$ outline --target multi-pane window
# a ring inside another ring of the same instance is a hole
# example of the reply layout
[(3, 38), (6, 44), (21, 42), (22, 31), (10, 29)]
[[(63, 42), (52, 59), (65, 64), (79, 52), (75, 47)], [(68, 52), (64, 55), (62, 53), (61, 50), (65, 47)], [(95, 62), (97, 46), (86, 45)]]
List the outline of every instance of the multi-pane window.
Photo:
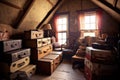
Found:
[(85, 12), (84, 14), (80, 15), (79, 20), (80, 18), (80, 25), (81, 37), (90, 36), (94, 37), (98, 35), (98, 31), (97, 18), (95, 10), (94, 12)]
[(62, 15), (57, 18), (56, 27), (57, 31), (58, 41), (60, 44), (64, 44), (66, 42), (67, 38), (67, 34), (68, 20), (68, 16), (66, 15)]

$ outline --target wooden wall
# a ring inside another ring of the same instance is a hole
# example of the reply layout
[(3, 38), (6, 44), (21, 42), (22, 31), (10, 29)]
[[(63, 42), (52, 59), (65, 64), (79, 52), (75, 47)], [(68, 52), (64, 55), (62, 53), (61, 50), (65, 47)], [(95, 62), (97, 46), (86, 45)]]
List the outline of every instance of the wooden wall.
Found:
[(10, 31), (12, 32), (9, 32), (13, 35), (18, 34), (20, 34), (27, 30), (39, 29), (42, 25), (48, 23), (48, 22), (51, 18), (54, 13), (55, 13), (56, 9), (60, 6), (63, 1), (63, 0), (35, 0), (0, 0), (0, 31), (3, 31), (1, 30), (4, 24), (4, 27), (5, 25), (7, 29), (5, 30), (11, 29)]

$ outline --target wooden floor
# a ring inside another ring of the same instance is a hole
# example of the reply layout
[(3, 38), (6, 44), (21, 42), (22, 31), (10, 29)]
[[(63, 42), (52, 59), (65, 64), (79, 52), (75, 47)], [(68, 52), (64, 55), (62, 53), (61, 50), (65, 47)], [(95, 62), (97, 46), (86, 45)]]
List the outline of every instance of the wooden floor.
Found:
[(71, 61), (63, 60), (63, 61), (52, 74), (51, 76), (47, 76), (38, 74), (33, 75), (30, 80), (86, 80), (84, 76), (83, 69), (72, 69), (72, 66)]

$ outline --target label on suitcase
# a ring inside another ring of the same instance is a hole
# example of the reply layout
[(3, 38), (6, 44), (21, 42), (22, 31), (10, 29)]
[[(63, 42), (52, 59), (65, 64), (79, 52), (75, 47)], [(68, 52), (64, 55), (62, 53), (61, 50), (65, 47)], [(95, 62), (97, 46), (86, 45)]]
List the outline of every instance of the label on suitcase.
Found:
[(54, 69), (53, 60), (49, 59), (39, 59), (37, 62), (37, 71), (36, 69), (37, 73), (41, 73), (47, 75), (51, 75), (53, 73)]
[(19, 71), (23, 71), (28, 75), (26, 76), (30, 77), (34, 74), (35, 74), (36, 69), (36, 65), (33, 65), (31, 64), (19, 70)]
[(11, 51), (3, 54), (5, 55), (2, 57), (4, 57), (4, 61), (7, 62), (12, 63), (10, 62), (14, 62), (28, 56), (30, 56), (30, 48), (26, 48), (28, 49), (22, 49)]
[(24, 33), (25, 37), (23, 38), (28, 39), (34, 39), (43, 38), (43, 32), (44, 34), (43, 30), (38, 30), (40, 31), (34, 30), (30, 30), (32, 31), (25, 31)]
[(113, 51), (107, 50), (95, 49), (91, 47), (86, 47), (86, 56), (90, 61), (99, 63), (112, 64), (116, 62), (116, 58), (114, 54), (111, 52)]
[(22, 47), (22, 40), (7, 40), (5, 41), (0, 41), (0, 53), (9, 51), (19, 49)]
[(31, 60), (34, 60), (32, 61), (36, 60), (35, 61), (37, 60), (44, 57), (45, 56), (51, 52), (52, 52), (52, 45), (50, 44), (43, 47), (39, 48), (31, 48)]
[(2, 71), (4, 73), (13, 73), (17, 71), (18, 70), (19, 70), (24, 67), (28, 65), (30, 61), (30, 58), (28, 57), (24, 57), (26, 58), (23, 58), (19, 60), (9, 64), (10, 63), (0, 62), (1, 67), (0, 65), (0, 71)]

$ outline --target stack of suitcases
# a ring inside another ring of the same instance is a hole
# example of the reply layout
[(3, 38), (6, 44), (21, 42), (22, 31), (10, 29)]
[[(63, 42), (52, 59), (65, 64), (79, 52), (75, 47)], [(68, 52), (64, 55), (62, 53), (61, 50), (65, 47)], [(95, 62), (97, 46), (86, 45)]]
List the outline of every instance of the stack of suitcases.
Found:
[(61, 60), (62, 52), (53, 52), (53, 46), (52, 48), (51, 38), (49, 37), (44, 37), (44, 31), (42, 30), (36, 31), (38, 30), (32, 30), (28, 31), (25, 31), (25, 37), (26, 35), (24, 42), (24, 44), (26, 48), (29, 47), (31, 48), (31, 53), (30, 60), (31, 58), (31, 63), (36, 65), (37, 69), (37, 71), (36, 69), (37, 73), (50, 75), (57, 67)]
[[(30, 77), (33, 73), (34, 74), (36, 67), (36, 65), (29, 64), (30, 62), (30, 57), (31, 51), (30, 53), (30, 48), (22, 48), (22, 40), (20, 39), (15, 39), (17, 40), (10, 39), (12, 40), (4, 40), (0, 41), (0, 75), (1, 75), (7, 78), (7, 79), (14, 80), (19, 77), (20, 79), (20, 75), (24, 75), (22, 74), (23, 72), (26, 76), (26, 78)], [(31, 69), (27, 71), (27, 69), (25, 68), (30, 67)]]
[(85, 63), (84, 61), (85, 65), (85, 74), (86, 80), (117, 80), (115, 76), (116, 76), (118, 68), (118, 65), (116, 63), (116, 59), (114, 53), (110, 50), (94, 49), (96, 48), (91, 47), (87, 47), (86, 50)]

